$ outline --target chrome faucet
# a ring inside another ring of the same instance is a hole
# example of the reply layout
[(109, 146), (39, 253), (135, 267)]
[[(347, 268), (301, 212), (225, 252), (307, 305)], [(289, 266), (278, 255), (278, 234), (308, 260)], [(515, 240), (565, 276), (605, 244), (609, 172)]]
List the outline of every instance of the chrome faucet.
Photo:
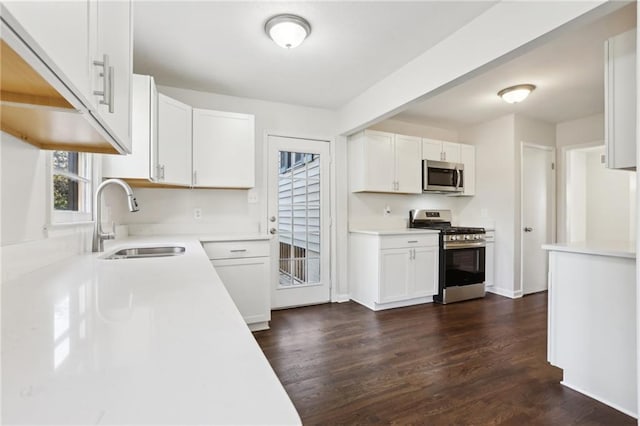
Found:
[(127, 196), (129, 210), (136, 213), (139, 209), (136, 199), (130, 186), (124, 181), (120, 179), (108, 179), (101, 183), (96, 190), (94, 198), (94, 217), (95, 219), (92, 246), (92, 252), (102, 252), (104, 249), (104, 240), (115, 238), (115, 227), (109, 232), (103, 232), (101, 222), (101, 193), (105, 187), (111, 184), (116, 184), (123, 188)]

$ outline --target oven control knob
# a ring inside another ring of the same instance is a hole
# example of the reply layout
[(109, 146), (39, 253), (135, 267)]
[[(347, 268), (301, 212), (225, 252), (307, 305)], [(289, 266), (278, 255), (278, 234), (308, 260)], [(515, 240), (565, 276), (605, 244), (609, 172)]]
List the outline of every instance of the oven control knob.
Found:
[(469, 235), (465, 235), (464, 238), (465, 240), (469, 240), (470, 238), (470, 236)]

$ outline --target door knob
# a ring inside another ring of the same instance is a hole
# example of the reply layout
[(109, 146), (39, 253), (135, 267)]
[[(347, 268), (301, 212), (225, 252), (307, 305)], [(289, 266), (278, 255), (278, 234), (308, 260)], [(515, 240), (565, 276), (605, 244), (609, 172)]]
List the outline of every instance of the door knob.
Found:
[(269, 230), (270, 234), (276, 234), (277, 232), (278, 231), (274, 228), (272, 228)]
[(533, 228), (529, 227), (525, 227), (524, 230), (524, 232), (532, 232), (533, 230)]

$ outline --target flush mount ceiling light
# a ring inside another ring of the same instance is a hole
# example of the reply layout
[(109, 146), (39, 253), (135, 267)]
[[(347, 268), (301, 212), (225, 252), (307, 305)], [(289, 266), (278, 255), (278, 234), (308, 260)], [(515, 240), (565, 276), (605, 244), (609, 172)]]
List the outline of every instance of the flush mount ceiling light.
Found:
[(281, 14), (273, 17), (268, 20), (265, 25), (265, 32), (275, 43), (284, 48), (294, 48), (301, 44), (311, 32), (311, 26), (305, 19), (299, 16), (290, 14)]
[(520, 85), (513, 86), (500, 90), (498, 94), (504, 101), (511, 104), (520, 102), (527, 98), (530, 93), (537, 87), (531, 84), (522, 84)]

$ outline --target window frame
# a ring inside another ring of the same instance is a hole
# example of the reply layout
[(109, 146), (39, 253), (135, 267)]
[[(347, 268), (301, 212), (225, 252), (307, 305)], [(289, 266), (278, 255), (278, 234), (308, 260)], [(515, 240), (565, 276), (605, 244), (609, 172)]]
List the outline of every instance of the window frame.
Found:
[[(48, 175), (48, 222), (50, 226), (62, 226), (67, 225), (92, 223), (93, 217), (92, 195), (94, 190), (94, 186), (97, 179), (94, 155), (90, 153), (78, 152), (78, 174), (55, 169), (53, 156), (55, 151), (65, 151), (63, 150), (48, 151), (47, 163)], [(54, 175), (65, 176), (84, 183), (84, 189), (76, 194), (78, 198), (78, 210), (70, 211), (60, 210), (56, 210), (54, 206)]]

